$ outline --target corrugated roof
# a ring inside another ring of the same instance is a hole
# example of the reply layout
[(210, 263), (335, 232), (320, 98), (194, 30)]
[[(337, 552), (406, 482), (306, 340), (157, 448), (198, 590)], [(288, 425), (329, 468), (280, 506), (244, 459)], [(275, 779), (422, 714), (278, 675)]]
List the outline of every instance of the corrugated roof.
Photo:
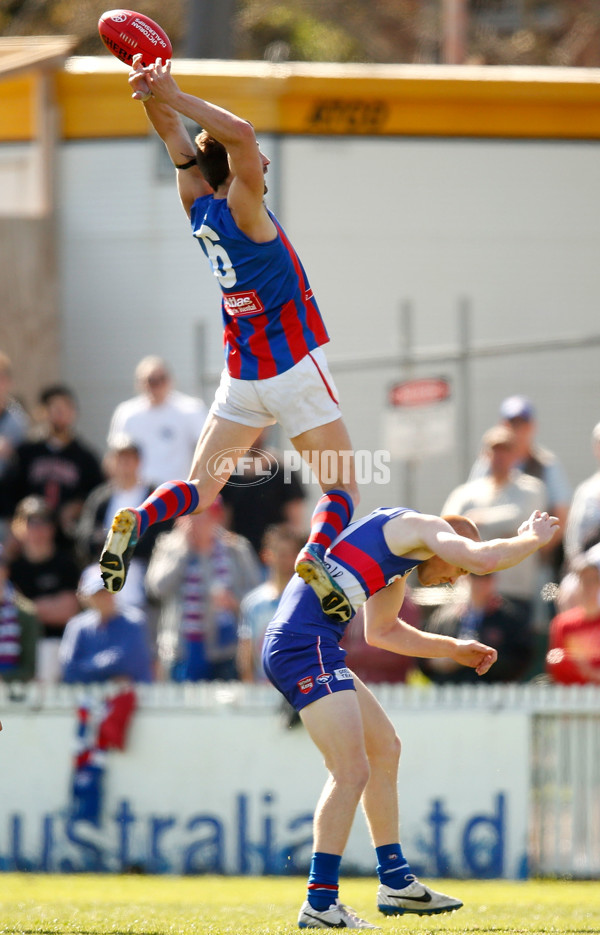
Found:
[(77, 42), (77, 38), (73, 36), (35, 36), (33, 37), (6, 37), (0, 38), (0, 80), (7, 77), (12, 77), (21, 72), (40, 67), (54, 67), (62, 65), (66, 57), (70, 55)]

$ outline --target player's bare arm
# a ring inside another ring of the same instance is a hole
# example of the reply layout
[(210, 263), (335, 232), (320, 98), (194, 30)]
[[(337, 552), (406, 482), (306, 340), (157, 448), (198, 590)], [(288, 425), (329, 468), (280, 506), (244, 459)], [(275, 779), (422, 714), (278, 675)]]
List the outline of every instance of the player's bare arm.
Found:
[(404, 514), (390, 521), (385, 528), (385, 538), (393, 553), (426, 560), (435, 555), (461, 571), (482, 575), (514, 566), (549, 542), (558, 526), (558, 519), (536, 510), (527, 521), (522, 524), (516, 536), (506, 539), (495, 539), (483, 542), (471, 540), (457, 534), (447, 522), (438, 516), (414, 513)]
[[(150, 93), (146, 81), (140, 55), (135, 55), (133, 61), (133, 66), (130, 72), (129, 81), (133, 97), (143, 102), (148, 117), (154, 128), (165, 144), (170, 157), (175, 166), (185, 164), (195, 157), (195, 147), (178, 113), (167, 104), (158, 102)], [(178, 189), (182, 205), (189, 217), (192, 204), (198, 198), (210, 192), (211, 188), (206, 182), (198, 168), (194, 166), (188, 169), (177, 172)]]
[(276, 229), (264, 207), (263, 200), (265, 191), (264, 172), (268, 161), (261, 155), (253, 128), (249, 122), (214, 104), (181, 91), (171, 73), (171, 61), (164, 62), (158, 60), (144, 69), (144, 78), (154, 99), (169, 106), (180, 114), (193, 120), (226, 147), (233, 176), (227, 195), (228, 203), (237, 224), (250, 238), (260, 243), (271, 240), (276, 236)]
[(458, 640), (451, 637), (420, 631), (398, 618), (405, 591), (405, 579), (401, 578), (371, 596), (364, 605), (365, 633), (366, 642), (370, 645), (406, 656), (425, 658), (450, 658), (458, 663), (475, 669), (480, 676), (486, 673), (497, 658), (496, 650), (475, 640)]

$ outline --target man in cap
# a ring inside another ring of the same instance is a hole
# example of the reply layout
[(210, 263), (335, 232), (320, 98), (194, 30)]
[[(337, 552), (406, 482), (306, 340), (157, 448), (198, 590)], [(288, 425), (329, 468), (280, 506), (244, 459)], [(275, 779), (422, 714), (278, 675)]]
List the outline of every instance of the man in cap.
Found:
[(94, 564), (85, 569), (80, 579), (77, 593), (84, 610), (68, 620), (61, 642), (59, 656), (63, 681), (74, 683), (104, 682), (111, 679), (129, 682), (150, 682), (152, 678), (150, 644), (145, 616), (137, 608), (118, 609), (116, 596), (104, 589), (98, 566)]
[[(516, 535), (518, 528), (534, 510), (547, 511), (547, 490), (539, 479), (515, 469), (518, 447), (518, 443), (515, 431), (509, 424), (499, 424), (489, 429), (482, 438), (482, 449), (488, 468), (488, 474), (468, 481), (451, 492), (442, 509), (443, 514), (456, 513), (465, 515), (476, 524), (484, 540), (499, 538), (504, 539)], [(498, 572), (498, 592), (511, 600), (520, 611), (524, 624), (529, 622), (537, 582), (539, 561), (535, 553), (516, 566)]]
[[(557, 577), (562, 558), (561, 542), (566, 523), (572, 491), (564, 469), (554, 453), (539, 445), (536, 440), (537, 425), (535, 409), (530, 399), (522, 395), (513, 395), (502, 400), (499, 412), (501, 423), (513, 430), (515, 442), (514, 453), (514, 467), (527, 474), (537, 478), (546, 485), (548, 497), (548, 510), (560, 520), (553, 539), (541, 552), (540, 557), (542, 562), (550, 566), (549, 577)], [(471, 471), (469, 479), (475, 479), (489, 473), (489, 462), (483, 453), (475, 463)]]
[(67, 621), (78, 609), (76, 590), (80, 570), (69, 552), (58, 547), (56, 539), (57, 528), (52, 513), (44, 499), (40, 496), (30, 495), (21, 500), (17, 506), (11, 529), (14, 539), (13, 547), (16, 553), (10, 563), (9, 578), (17, 591), (32, 602), (41, 625), (41, 637), (37, 642), (36, 663), (36, 678), (42, 681), (57, 681), (59, 676), (58, 656), (60, 640)]
[[(95, 488), (85, 501), (76, 532), (77, 555), (83, 566), (98, 559), (113, 517), (128, 502), (137, 502), (146, 498), (152, 488), (141, 479), (141, 468), (142, 458), (140, 446), (131, 436), (121, 432), (112, 436), (104, 460), (104, 464), (107, 480)], [(131, 562), (130, 572), (125, 586), (119, 593), (119, 606), (145, 606), (144, 576), (158, 535), (171, 529), (174, 522), (168, 521), (151, 527), (140, 543)]]

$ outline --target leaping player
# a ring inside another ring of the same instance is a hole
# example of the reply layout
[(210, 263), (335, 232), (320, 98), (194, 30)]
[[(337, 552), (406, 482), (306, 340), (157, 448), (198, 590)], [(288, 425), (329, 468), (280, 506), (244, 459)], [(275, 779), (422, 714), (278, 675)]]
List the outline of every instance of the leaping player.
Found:
[[(176, 168), (180, 200), (191, 221), (192, 231), (207, 257), (221, 289), (226, 366), (198, 443), (188, 480), (176, 479), (157, 488), (141, 505), (120, 510), (115, 516), (99, 564), (106, 589), (115, 592), (123, 587), (131, 555), (139, 538), (152, 523), (207, 509), (229, 477), (226, 470), (213, 477), (207, 468), (220, 452), (236, 450), (243, 456), (266, 426), (279, 423), (298, 451), (308, 458), (323, 491), (313, 514), (309, 539), (297, 559), (296, 570), (314, 590), (325, 613), (345, 622), (353, 612), (346, 596), (329, 575), (322, 560), (328, 546), (350, 521), (358, 499), (350, 438), (340, 412), (336, 390), (322, 348), (330, 339), (302, 264), (275, 215), (264, 205), (265, 177), (270, 161), (260, 150), (251, 123), (222, 108), (181, 91), (171, 74), (171, 60), (143, 67), (137, 55), (129, 79), (134, 98), (142, 101), (149, 119), (162, 139)], [(182, 115), (204, 128), (192, 146)], [(328, 484), (322, 479), (320, 454), (326, 450), (338, 454), (327, 458)]]

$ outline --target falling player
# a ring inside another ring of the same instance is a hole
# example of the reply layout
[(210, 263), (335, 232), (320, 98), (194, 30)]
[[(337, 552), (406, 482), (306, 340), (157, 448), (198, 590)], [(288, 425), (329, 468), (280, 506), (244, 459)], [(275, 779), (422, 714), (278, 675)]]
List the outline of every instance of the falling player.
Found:
[[(298, 712), (311, 738), (322, 753), (329, 775), (314, 815), (314, 841), (307, 896), (298, 918), (300, 928), (375, 928), (338, 900), (339, 866), (359, 802), (363, 805), (378, 860), (378, 909), (385, 914), (436, 914), (461, 908), (462, 901), (433, 890), (417, 880), (400, 847), (397, 784), (400, 743), (393, 725), (372, 693), (344, 664), (345, 651), (338, 646), (345, 628), (324, 614), (313, 592), (297, 575), (287, 585), (263, 642), (263, 665), (268, 678)], [(475, 640), (463, 640), (419, 631), (398, 619), (405, 593), (405, 577), (414, 567), (423, 586), (452, 584), (467, 571), (479, 575), (514, 566), (549, 542), (557, 529), (558, 519), (537, 511), (520, 527), (516, 537), (482, 542), (476, 527), (467, 517), (423, 515), (406, 508), (377, 509), (365, 518), (350, 524), (333, 543), (324, 558), (330, 572), (337, 576), (354, 609), (364, 604), (366, 643), (400, 654), (425, 657), (448, 657), (484, 675), (497, 658), (496, 650)]]

